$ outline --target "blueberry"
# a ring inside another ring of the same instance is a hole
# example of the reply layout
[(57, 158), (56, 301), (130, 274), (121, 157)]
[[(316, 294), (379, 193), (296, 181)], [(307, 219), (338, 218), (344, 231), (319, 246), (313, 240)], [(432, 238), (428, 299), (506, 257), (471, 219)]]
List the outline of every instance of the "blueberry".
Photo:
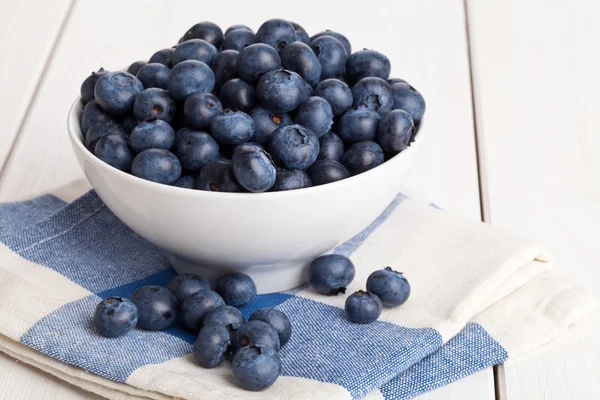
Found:
[(396, 82), (391, 85), (394, 99), (393, 105), (393, 109), (401, 109), (409, 113), (415, 123), (419, 122), (425, 113), (426, 107), (425, 101), (422, 95), (412, 86), (405, 82)]
[(317, 160), (322, 160), (327, 159), (336, 161), (340, 161), (344, 153), (344, 146), (343, 142), (340, 137), (336, 134), (332, 132), (327, 132), (326, 134), (319, 138), (320, 146), (320, 151)]
[(257, 289), (255, 284), (251, 277), (242, 273), (228, 273), (219, 280), (216, 290), (222, 297), (226, 304), (233, 306), (239, 306), (247, 304), (253, 299), (256, 294)]
[(308, 34), (304, 28), (300, 25), (292, 21), (290, 21), (290, 22), (294, 28), (296, 35), (296, 40), (304, 43), (308, 45), (310, 45), (311, 44), (311, 40)]
[(350, 175), (347, 169), (342, 164), (337, 161), (325, 159), (316, 161), (307, 171), (311, 179), (313, 186), (317, 186), (342, 180), (348, 178)]
[(220, 27), (213, 23), (208, 21), (204, 21), (196, 24), (187, 31), (182, 38), (182, 41), (187, 41), (193, 39), (202, 39), (210, 43), (216, 47), (216, 48), (220, 48), (223, 41), (223, 33)]
[(304, 126), (311, 130), (317, 137), (321, 137), (330, 130), (333, 123), (333, 116), (332, 109), (328, 102), (324, 98), (316, 96), (307, 98), (298, 108), (293, 122)]
[(138, 321), (138, 311), (136, 305), (126, 298), (113, 296), (103, 300), (96, 306), (93, 322), (95, 328), (101, 335), (109, 338), (118, 337), (124, 335), (133, 329), (136, 325)]
[(313, 289), (322, 294), (329, 295), (336, 295), (339, 293), (345, 293), (347, 286), (353, 281), (355, 274), (355, 268), (351, 260), (343, 255), (335, 254), (331, 254), (318, 257), (311, 262), (308, 269), (308, 283)]
[(168, 289), (174, 294), (179, 301), (183, 301), (183, 300), (199, 290), (206, 289), (210, 290), (211, 288), (210, 283), (206, 279), (201, 276), (194, 274), (180, 274), (173, 278), (168, 285)]
[(391, 78), (386, 81), (391, 85), (395, 83), (406, 83), (406, 81), (402, 79), (398, 78)]
[(171, 126), (163, 120), (155, 120), (142, 122), (135, 127), (130, 136), (130, 145), (137, 154), (147, 149), (156, 148), (170, 150), (175, 145), (175, 134)]
[(236, 308), (228, 305), (224, 305), (212, 310), (204, 317), (203, 321), (203, 325), (208, 325), (213, 324), (222, 326), (226, 328), (231, 332), (233, 332), (240, 328), (245, 322), (243, 314)]
[(280, 53), (282, 66), (286, 69), (298, 73), (306, 82), (312, 86), (314, 86), (319, 82), (321, 75), (321, 65), (317, 57), (312, 50), (307, 44), (297, 41), (286, 46)]
[(107, 73), (102, 67), (96, 72), (92, 72), (90, 76), (87, 77), (82, 84), (80, 89), (81, 97), (83, 103), (87, 103), (94, 99), (94, 89), (96, 84), (100, 77)]
[(255, 41), (258, 43), (265, 43), (277, 50), (280, 51), (289, 44), (293, 43), (296, 39), (296, 33), (293, 25), (288, 21), (281, 19), (270, 19), (261, 25), (255, 35)]
[(229, 145), (236, 145), (248, 141), (254, 133), (254, 123), (251, 117), (247, 114), (241, 111), (226, 109), (224, 111), (213, 118), (210, 125), (212, 135), (219, 143)]
[(131, 112), (133, 108), (134, 102), (138, 94), (144, 89), (142, 83), (134, 76), (125, 72), (109, 72), (99, 78), (94, 90), (95, 98), (100, 106), (109, 113), (115, 115), (123, 115)]
[(310, 96), (309, 85), (295, 72), (279, 69), (281, 70), (272, 71), (264, 74), (257, 84), (257, 96), (262, 106), (267, 109), (274, 112), (288, 112), (297, 108), (304, 100)]
[(384, 55), (374, 50), (363, 49), (352, 54), (348, 57), (346, 68), (346, 73), (349, 79), (353, 82), (357, 82), (366, 77), (378, 77), (382, 79), (387, 80), (390, 74), (391, 66), (389, 59)]
[(342, 34), (330, 30), (326, 30), (321, 32), (314, 35), (310, 38), (311, 42), (320, 37), (325, 36), (331, 36), (337, 39), (344, 47), (348, 55), (352, 53), (351, 49), (352, 50), (350, 42), (347, 37)]
[(102, 109), (95, 99), (93, 99), (86, 104), (83, 110), (81, 118), (81, 130), (85, 135), (89, 129), (98, 122), (105, 121), (112, 121), (114, 120), (112, 116)]
[(374, 322), (381, 315), (382, 309), (382, 302), (375, 294), (360, 290), (354, 293), (347, 298), (345, 304), (345, 311), (347, 319), (352, 322), (362, 324), (368, 324)]
[(348, 143), (352, 143), (364, 140), (371, 140), (375, 138), (380, 118), (379, 114), (364, 108), (352, 108), (340, 117), (337, 125), (337, 133), (344, 142)]
[(292, 118), (286, 113), (273, 113), (261, 107), (255, 107), (249, 114), (253, 119), (255, 126), (255, 132), (250, 141), (255, 142), (263, 146), (267, 146), (271, 138), (272, 133), (279, 127), (292, 124)]
[(281, 362), (278, 353), (268, 346), (252, 346), (245, 347), (239, 351), (233, 359), (232, 363), (233, 375), (238, 385), (245, 389), (255, 391), (260, 391), (265, 389), (272, 385), (277, 379), (281, 370)]
[(269, 324), (263, 321), (255, 320), (247, 322), (240, 327), (231, 338), (231, 352), (234, 357), (242, 347), (261, 345), (270, 347), (278, 352), (280, 349), (280, 343), (277, 331)]
[(314, 163), (320, 150), (318, 138), (314, 133), (304, 126), (294, 124), (280, 127), (273, 132), (269, 147), (274, 160), (278, 165), (284, 168), (289, 169), (305, 170)]
[(185, 122), (189, 127), (196, 129), (207, 129), (210, 125), (211, 120), (217, 115), (223, 111), (223, 107), (220, 100), (215, 95), (208, 93), (197, 92), (188, 96), (185, 100), (183, 111)]
[(237, 77), (237, 61), (239, 52), (234, 50), (223, 50), (214, 59), (211, 67), (215, 76), (215, 89), (218, 91), (226, 81), (230, 80)]
[(139, 287), (131, 296), (131, 301), (137, 306), (139, 317), (138, 322), (138, 326), (143, 329), (156, 331), (163, 330), (172, 326), (176, 319), (177, 315), (177, 299), (167, 288), (160, 286), (150, 285)]
[(205, 325), (201, 328), (193, 346), (193, 356), (196, 362), (201, 366), (205, 368), (213, 368), (220, 364), (227, 356), (230, 343), (230, 336), (228, 331), (224, 326), (212, 324), (214, 325)]
[(183, 101), (189, 95), (195, 92), (211, 92), (215, 84), (215, 76), (211, 69), (205, 64), (196, 60), (188, 60), (179, 63), (172, 68), (169, 74), (168, 85), (168, 89), (171, 96), (177, 100)]
[(231, 161), (220, 158), (204, 166), (201, 170), (196, 182), (196, 188), (200, 190), (222, 192), (241, 192), (243, 189), (235, 178)]
[(401, 152), (410, 145), (411, 138), (413, 137), (415, 130), (414, 124), (410, 114), (402, 110), (394, 110), (383, 116), (378, 126), (377, 141), (384, 151), (394, 154)]
[(248, 191), (257, 193), (267, 191), (274, 185), (276, 177), (276, 168), (269, 154), (265, 151), (263, 147), (254, 143), (244, 143), (235, 148), (232, 159), (233, 170), (237, 181)]
[(262, 76), (268, 72), (276, 70), (281, 67), (281, 62), (280, 55), (271, 47), (262, 43), (256, 43), (242, 49), (239, 53), (237, 60), (237, 72), (240, 77), (251, 84), (255, 84)]
[(219, 154), (219, 146), (213, 137), (208, 133), (197, 131), (193, 131), (179, 139), (174, 152), (180, 160), (182, 168), (187, 171), (196, 172), (205, 165), (212, 161), (216, 160)]
[(156, 88), (167, 89), (168, 81), (168, 76), (170, 71), (169, 67), (159, 63), (149, 63), (151, 64), (146, 64), (140, 68), (136, 75), (146, 89), (151, 88)]
[(176, 143), (184, 136), (191, 132), (195, 132), (195, 130), (188, 127), (184, 127), (176, 131), (175, 136), (175, 141)]
[(177, 179), (173, 185), (174, 186), (189, 189), (195, 189), (196, 187), (196, 176), (194, 175), (183, 175)]
[(276, 169), (276, 175), (275, 184), (271, 187), (270, 191), (282, 191), (298, 189), (304, 188), (312, 186), (312, 183), (310, 178), (306, 172), (297, 170), (289, 170), (281, 168)]
[(384, 306), (391, 307), (395, 307), (405, 303), (410, 295), (411, 289), (410, 284), (401, 272), (394, 271), (391, 267), (387, 267), (384, 269), (375, 271), (369, 275), (366, 285), (368, 291), (378, 296)]
[(210, 66), (218, 53), (218, 51), (216, 47), (210, 43), (202, 39), (191, 39), (176, 46), (173, 56), (173, 65), (174, 65), (187, 60), (195, 60), (200, 61)]
[(167, 150), (163, 149), (147, 149), (138, 154), (133, 160), (132, 169), (132, 174), (143, 179), (170, 185), (174, 183), (181, 175), (181, 165), (179, 160), (174, 154)]
[(126, 130), (119, 124), (111, 120), (104, 121), (100, 121), (92, 126), (87, 132), (85, 136), (85, 144), (88, 149), (93, 153), (95, 153), (95, 148), (97, 143), (101, 138), (116, 134), (117, 135), (128, 136)]
[(256, 96), (256, 92), (253, 86), (241, 79), (236, 78), (225, 82), (220, 91), (219, 96), (221, 100), (225, 105), (227, 107), (233, 109), (237, 109), (247, 113), (255, 107), (257, 101)]
[(171, 124), (176, 114), (176, 107), (175, 102), (166, 90), (158, 88), (150, 88), (142, 91), (135, 100), (133, 110), (134, 115), (138, 121), (146, 121), (159, 119)]
[(253, 33), (255, 32), (249, 27), (245, 25), (241, 24), (237, 24), (230, 26), (225, 32), (225, 36), (226, 36), (231, 32), (235, 30), (241, 30), (239, 29), (247, 30)]
[(130, 172), (134, 155), (129, 146), (126, 136), (117, 134), (112, 134), (98, 140), (93, 153), (100, 159), (113, 167), (125, 172)]
[(148, 64), (147, 63), (146, 61), (137, 61), (135, 62), (134, 62), (128, 67), (127, 72), (135, 76), (137, 76), (138, 71), (144, 66)]
[(234, 50), (239, 51), (248, 46), (254, 44), (254, 40), (255, 34), (251, 30), (241, 29), (237, 29), (225, 35), (224, 41), (222, 47), (223, 50)]
[(353, 97), (352, 92), (346, 83), (334, 78), (330, 78), (319, 82), (315, 88), (314, 95), (324, 98), (330, 104), (334, 116), (340, 116), (350, 108), (353, 104)]
[(183, 300), (181, 307), (181, 318), (183, 323), (186, 328), (194, 332), (198, 332), (201, 328), (204, 317), (211, 311), (225, 304), (222, 298), (215, 292), (209, 289), (202, 289), (192, 294)]
[(375, 142), (369, 140), (365, 140), (353, 144), (347, 150), (342, 159), (342, 163), (353, 176), (367, 171), (380, 165), (385, 161), (384, 153), (381, 147)]
[(138, 122), (134, 115), (130, 114), (130, 115), (125, 116), (121, 122), (122, 125), (126, 132), (130, 132), (137, 126)]
[(152, 55), (148, 62), (149, 63), (159, 63), (164, 65), (170, 68), (173, 66), (173, 60), (174, 48), (167, 48), (158, 51)]
[(292, 327), (291, 322), (286, 314), (278, 310), (271, 308), (263, 308), (257, 310), (250, 316), (249, 321), (258, 320), (268, 323), (278, 334), (281, 348), (288, 342), (292, 334)]
[(357, 82), (352, 89), (353, 101), (354, 107), (363, 107), (375, 112), (382, 114), (390, 112), (394, 103), (394, 99), (390, 85), (383, 79), (375, 77), (366, 77)]
[(347, 52), (342, 43), (337, 39), (332, 36), (326, 35), (317, 38), (311, 42), (311, 47), (313, 51), (318, 58), (321, 65), (321, 79), (335, 78), (344, 73), (348, 56)]

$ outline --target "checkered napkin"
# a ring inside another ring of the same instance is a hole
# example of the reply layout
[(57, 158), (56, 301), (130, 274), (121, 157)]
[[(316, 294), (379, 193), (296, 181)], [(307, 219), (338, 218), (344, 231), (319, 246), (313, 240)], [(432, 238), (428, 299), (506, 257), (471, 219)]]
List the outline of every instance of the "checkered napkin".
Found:
[(282, 375), (270, 389), (256, 393), (243, 390), (234, 385), (228, 361), (213, 370), (196, 366), (190, 356), (194, 335), (176, 327), (158, 333), (136, 329), (121, 338), (107, 339), (97, 335), (90, 321), (99, 299), (113, 295), (128, 296), (138, 287), (147, 284), (166, 285), (175, 274), (160, 250), (128, 229), (107, 208), (92, 190), (73, 200), (77, 188), (72, 186), (28, 201), (0, 204), (0, 350), (14, 357), (80, 387), (112, 399), (313, 399), (406, 399), (441, 386), (553, 340), (584, 317), (595, 304), (595, 299), (569, 281), (551, 274), (552, 258), (536, 244), (486, 225), (463, 220), (400, 193), (380, 216), (353, 239), (336, 247), (333, 252), (350, 256), (358, 270), (349, 292), (363, 288), (369, 273), (388, 264), (405, 273), (412, 285), (412, 297), (401, 307), (384, 310), (378, 322), (367, 325), (352, 324), (345, 319), (343, 308), (345, 296), (323, 297), (305, 286), (283, 293), (258, 296), (241, 310), (246, 318), (257, 308), (274, 307), (288, 314), (293, 324), (293, 336), (281, 351)]

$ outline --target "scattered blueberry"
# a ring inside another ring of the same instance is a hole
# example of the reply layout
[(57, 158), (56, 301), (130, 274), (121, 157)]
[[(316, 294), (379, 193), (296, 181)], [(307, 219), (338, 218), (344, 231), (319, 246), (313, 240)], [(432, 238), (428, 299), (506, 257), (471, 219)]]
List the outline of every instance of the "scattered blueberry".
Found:
[(241, 192), (244, 190), (237, 181), (234, 175), (231, 161), (220, 158), (204, 166), (201, 170), (196, 182), (196, 188), (200, 190), (222, 192)]
[(272, 191), (282, 191), (298, 189), (304, 188), (312, 186), (312, 183), (310, 178), (306, 172), (297, 170), (289, 170), (282, 168), (278, 168), (276, 171), (276, 177), (274, 185), (269, 189)]
[(308, 45), (302, 42), (298, 41), (286, 46), (280, 53), (281, 61), (283, 68), (297, 73), (310, 85), (314, 87), (320, 81), (321, 75), (321, 65), (316, 55)]
[(257, 320), (253, 320), (245, 323), (237, 330), (231, 339), (231, 352), (233, 357), (242, 347), (259, 345), (268, 346), (278, 352), (280, 349), (280, 345), (279, 336), (276, 330), (269, 324), (263, 321)]
[(164, 121), (160, 120), (142, 122), (135, 127), (131, 133), (130, 140), (130, 145), (137, 154), (147, 149), (156, 148), (170, 150), (175, 145), (175, 133), (170, 125)]
[(354, 293), (347, 298), (345, 304), (345, 310), (348, 320), (355, 323), (364, 324), (368, 324), (374, 322), (381, 315), (382, 309), (382, 303), (378, 296), (371, 293), (360, 290)]
[(201, 328), (204, 317), (211, 311), (225, 304), (222, 298), (215, 292), (209, 289), (201, 289), (186, 297), (181, 304), (181, 320), (186, 328), (194, 332), (198, 332)]
[(296, 39), (296, 33), (293, 25), (288, 21), (281, 19), (272, 19), (263, 23), (256, 32), (255, 39), (256, 43), (265, 43), (277, 50), (280, 51), (289, 44), (293, 43)]
[(236, 381), (240, 386), (248, 390), (257, 391), (264, 390), (273, 384), (279, 376), (281, 368), (281, 362), (278, 353), (268, 346), (252, 346), (245, 347), (239, 351), (233, 359), (232, 364), (233, 373)]
[(156, 331), (157, 330), (163, 330), (172, 326), (176, 319), (177, 315), (177, 298), (166, 288), (161, 286), (151, 285), (139, 287), (132, 295), (130, 299), (137, 307), (139, 316), (137, 325), (143, 329)]
[(278, 310), (271, 308), (263, 308), (257, 310), (250, 316), (249, 321), (258, 320), (268, 323), (278, 334), (281, 348), (288, 342), (292, 334), (292, 327), (291, 322), (286, 314)]
[(256, 43), (242, 49), (239, 53), (237, 60), (237, 72), (240, 77), (251, 84), (255, 84), (262, 76), (268, 72), (276, 70), (281, 67), (281, 62), (280, 55), (271, 47), (262, 43)]
[(237, 61), (239, 52), (234, 50), (223, 50), (215, 58), (211, 66), (215, 77), (215, 88), (218, 92), (223, 84), (227, 81), (237, 77)]
[(330, 78), (320, 81), (315, 88), (314, 95), (324, 98), (330, 104), (334, 116), (340, 116), (353, 106), (353, 97), (352, 92), (346, 83), (334, 78)]
[(173, 58), (174, 48), (167, 48), (158, 51), (152, 55), (148, 62), (149, 63), (159, 63), (164, 65), (170, 68), (173, 66)]
[(205, 64), (196, 60), (188, 60), (179, 63), (174, 66), (169, 73), (168, 86), (169, 92), (174, 99), (182, 101), (189, 95), (195, 92), (211, 92), (215, 84), (215, 76), (211, 69)]
[(96, 84), (100, 77), (107, 73), (102, 67), (96, 72), (92, 72), (91, 75), (86, 78), (82, 84), (80, 90), (81, 98), (84, 104), (94, 99), (94, 89)]
[(181, 175), (182, 168), (179, 160), (174, 154), (167, 150), (163, 149), (147, 149), (138, 154), (133, 160), (132, 169), (132, 174), (143, 179), (170, 185), (174, 183)]
[(114, 119), (111, 115), (102, 109), (95, 99), (88, 102), (85, 106), (82, 113), (81, 120), (81, 129), (84, 134), (94, 125), (99, 122), (104, 121), (113, 121)]
[(352, 53), (351, 49), (352, 50), (350, 42), (347, 38), (347, 37), (339, 33), (330, 30), (326, 30), (312, 36), (309, 40), (313, 41), (318, 38), (324, 36), (331, 36), (337, 39), (344, 47), (348, 55)]
[(336, 78), (344, 73), (348, 56), (347, 52), (342, 43), (337, 39), (332, 36), (326, 35), (312, 40), (311, 45), (312, 50), (318, 58), (321, 65), (321, 79)]
[(250, 141), (255, 142), (266, 147), (270, 141), (272, 133), (279, 127), (292, 124), (292, 118), (286, 113), (274, 113), (261, 107), (255, 107), (249, 114), (253, 119), (255, 126), (255, 132)]
[(128, 67), (127, 72), (135, 76), (137, 76), (138, 71), (144, 66), (148, 63), (145, 61), (137, 61), (135, 62), (134, 62)]
[(304, 43), (308, 45), (310, 45), (311, 44), (311, 40), (308, 34), (304, 28), (300, 25), (292, 21), (290, 21), (290, 22), (294, 28), (296, 35), (296, 40)]
[(202, 39), (210, 43), (216, 47), (216, 48), (220, 48), (223, 41), (223, 33), (220, 27), (212, 22), (205, 21), (196, 24), (187, 31), (182, 38), (182, 41), (187, 41), (193, 39)]
[(319, 141), (316, 135), (306, 127), (295, 124), (280, 127), (273, 132), (269, 146), (273, 159), (279, 166), (289, 169), (305, 170), (313, 164), (317, 158), (320, 149), (319, 145)]
[(324, 135), (319, 138), (320, 146), (320, 151), (317, 160), (322, 160), (327, 159), (336, 161), (340, 162), (344, 153), (344, 144), (340, 137), (336, 134), (330, 131)]
[(294, 121), (296, 123), (304, 126), (312, 131), (317, 137), (321, 137), (330, 130), (333, 123), (333, 116), (332, 109), (328, 102), (323, 97), (313, 96), (307, 99), (298, 107)]
[(175, 102), (166, 90), (158, 88), (150, 88), (142, 91), (135, 100), (133, 110), (134, 115), (138, 121), (145, 121), (159, 119), (171, 124), (176, 114), (176, 107)]
[(225, 32), (225, 36), (227, 36), (232, 31), (241, 29), (250, 31), (254, 33), (254, 31), (249, 27), (245, 25), (241, 24), (237, 24), (229, 27)]
[(190, 39), (190, 40), (183, 42), (176, 47), (173, 55), (173, 66), (187, 60), (195, 60), (200, 61), (209, 66), (211, 65), (218, 52), (217, 48), (210, 43), (202, 39)]
[(243, 112), (229, 109), (225, 109), (225, 110), (213, 118), (210, 125), (212, 135), (219, 143), (227, 145), (236, 145), (248, 141), (254, 133), (254, 123), (251, 117), (247, 114)]
[(253, 86), (241, 79), (236, 78), (225, 82), (220, 91), (219, 96), (221, 100), (228, 108), (240, 110), (247, 113), (255, 107), (257, 101), (256, 96), (256, 92)]
[(196, 362), (201, 366), (205, 368), (213, 368), (220, 364), (227, 356), (230, 344), (230, 335), (227, 329), (221, 325), (211, 324), (209, 325), (205, 325), (201, 328), (193, 346), (193, 356)]
[(224, 305), (212, 310), (204, 317), (203, 321), (203, 325), (213, 324), (222, 326), (228, 329), (229, 332), (234, 332), (242, 326), (245, 322), (243, 314), (236, 308), (232, 306)]
[(268, 72), (262, 76), (258, 82), (256, 90), (258, 99), (263, 107), (274, 112), (288, 112), (297, 108), (304, 100), (310, 96), (309, 87), (297, 73), (290, 71), (282, 69)]
[(244, 143), (235, 148), (232, 159), (233, 170), (236, 180), (248, 191), (257, 193), (267, 191), (274, 185), (276, 177), (276, 168), (269, 154), (265, 151), (263, 147), (254, 143)]
[(352, 175), (356, 175), (365, 172), (382, 164), (385, 160), (384, 152), (378, 144), (369, 140), (365, 140), (363, 141), (357, 142), (350, 146), (342, 158), (342, 163)]
[(103, 336), (111, 338), (118, 337), (124, 335), (133, 329), (136, 325), (138, 321), (138, 311), (136, 305), (128, 299), (121, 297), (113, 296), (103, 300), (97, 305), (94, 316), (93, 321), (94, 326), (98, 332)]
[(343, 255), (335, 254), (331, 254), (318, 257), (311, 262), (308, 269), (308, 283), (313, 289), (322, 294), (329, 295), (336, 295), (339, 293), (345, 293), (347, 286), (353, 281), (355, 274), (355, 268), (351, 260)]
[(354, 107), (363, 107), (375, 112), (382, 114), (390, 112), (394, 103), (394, 99), (390, 85), (383, 79), (376, 77), (366, 77), (357, 82), (352, 89), (353, 101)]
[(189, 189), (195, 189), (196, 187), (196, 176), (194, 175), (183, 175), (177, 179), (173, 185), (174, 186)]
[(184, 170), (192, 172), (197, 172), (205, 165), (217, 159), (219, 155), (219, 146), (213, 137), (208, 133), (197, 131), (192, 131), (181, 138), (177, 143), (174, 153), (179, 159)]
[(225, 35), (224, 41), (222, 47), (223, 50), (230, 50), (228, 49), (239, 51), (248, 46), (254, 44), (254, 40), (255, 34), (251, 30), (243, 29), (237, 29)]
[(380, 118), (379, 114), (364, 108), (352, 108), (340, 117), (337, 125), (337, 133), (344, 142), (348, 143), (352, 143), (364, 140), (371, 140), (375, 138)]
[(185, 122), (189, 127), (196, 129), (207, 129), (210, 125), (211, 120), (217, 115), (223, 111), (223, 107), (220, 100), (216, 96), (211, 93), (195, 92), (185, 99), (183, 111)]
[(206, 279), (201, 276), (194, 274), (180, 274), (173, 278), (168, 285), (168, 289), (174, 294), (179, 301), (183, 301), (183, 300), (199, 290), (206, 289), (211, 289), (210, 283)]
[(220, 279), (217, 285), (216, 290), (223, 298), (226, 304), (233, 306), (241, 306), (249, 303), (253, 299), (256, 294), (257, 289), (255, 284), (251, 277), (242, 273), (228, 273)]
[(134, 154), (131, 150), (125, 135), (117, 134), (112, 134), (98, 140), (94, 148), (94, 153), (99, 159), (120, 170), (126, 172), (130, 172), (134, 156)]
[(377, 141), (384, 151), (394, 154), (401, 152), (410, 145), (410, 141), (414, 134), (415, 128), (410, 114), (403, 110), (394, 110), (383, 116), (378, 126)]
[(391, 307), (395, 307), (405, 303), (410, 295), (411, 289), (410, 284), (401, 272), (394, 271), (391, 267), (387, 267), (384, 269), (375, 271), (369, 275), (366, 285), (368, 291), (378, 296), (384, 306)]
[(426, 109), (425, 101), (423, 97), (416, 89), (406, 82), (394, 82), (391, 86), (394, 100), (393, 109), (401, 109), (409, 113), (415, 123), (421, 120)]
[(168, 81), (168, 77), (170, 70), (167, 66), (159, 63), (149, 63), (151, 64), (146, 64), (140, 68), (136, 75), (146, 89), (151, 88), (156, 88), (167, 89)]
[(95, 86), (94, 95), (99, 105), (107, 112), (114, 115), (124, 115), (132, 111), (135, 99), (144, 88), (141, 82), (134, 76), (125, 72), (110, 72), (101, 76)]
[(350, 175), (347, 169), (339, 162), (334, 160), (324, 159), (315, 162), (307, 171), (311, 179), (313, 186), (317, 186), (342, 180), (348, 178)]
[(390, 74), (391, 66), (389, 59), (384, 55), (374, 50), (363, 49), (352, 54), (348, 57), (346, 69), (347, 76), (349, 77), (352, 82), (357, 82), (366, 77), (378, 77), (382, 79), (387, 80)]

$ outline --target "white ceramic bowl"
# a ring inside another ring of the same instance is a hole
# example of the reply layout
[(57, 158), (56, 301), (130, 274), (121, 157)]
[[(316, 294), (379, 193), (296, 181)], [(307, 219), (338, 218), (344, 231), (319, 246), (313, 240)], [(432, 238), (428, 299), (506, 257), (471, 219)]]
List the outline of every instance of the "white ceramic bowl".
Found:
[(213, 281), (228, 271), (240, 271), (252, 276), (260, 293), (268, 293), (290, 289), (306, 282), (305, 269), (310, 261), (356, 235), (376, 218), (395, 197), (414, 158), (419, 141), (389, 161), (365, 173), (327, 185), (289, 191), (262, 193), (220, 193), (178, 188), (141, 179), (111, 167), (94, 156), (85, 147), (79, 121), (82, 105), (79, 97), (71, 108), (68, 118), (68, 131), (77, 158), (87, 178), (98, 195), (115, 215), (136, 233), (158, 246), (164, 251), (175, 270), (180, 273), (197, 273)]

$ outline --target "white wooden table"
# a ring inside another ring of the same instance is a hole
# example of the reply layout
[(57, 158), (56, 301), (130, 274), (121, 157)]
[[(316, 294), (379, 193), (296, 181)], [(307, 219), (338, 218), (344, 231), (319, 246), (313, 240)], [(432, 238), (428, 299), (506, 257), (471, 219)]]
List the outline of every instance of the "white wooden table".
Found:
[[(355, 48), (376, 48), (391, 57), (394, 77), (405, 78), (425, 94), (428, 107), (423, 149), (406, 183), (447, 210), (475, 220), (485, 220), (544, 242), (560, 257), (559, 271), (600, 296), (597, 248), (600, 242), (600, 52), (597, 40), (600, 36), (600, 3), (596, 0), (469, 0), (403, 0), (373, 1), (356, 8), (350, 2), (307, 0), (285, 6), (278, 0), (260, 2), (236, 1), (223, 2), (225, 12), (218, 12), (221, 4), (202, 1), (144, 1), (22, 0), (3, 3), (0, 21), (0, 202), (33, 195), (82, 176), (66, 137), (66, 115), (84, 77), (99, 67), (119, 69), (138, 59), (147, 59), (155, 50), (172, 45), (191, 24), (210, 19), (225, 27), (238, 22), (257, 27), (260, 21), (277, 16), (299, 21), (311, 33), (328, 28), (347, 33)], [(493, 369), (486, 370), (421, 397), (425, 399), (600, 399), (600, 345), (597, 337), (600, 321), (599, 313), (558, 342)], [(98, 398), (0, 354), (0, 399), (94, 399)]]

